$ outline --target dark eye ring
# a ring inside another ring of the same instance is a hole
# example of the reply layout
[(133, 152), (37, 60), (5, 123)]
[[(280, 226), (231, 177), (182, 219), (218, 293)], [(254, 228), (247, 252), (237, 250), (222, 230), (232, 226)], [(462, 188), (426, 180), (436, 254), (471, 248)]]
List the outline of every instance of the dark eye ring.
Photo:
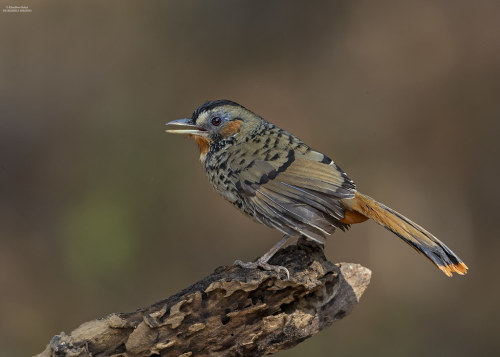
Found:
[(217, 126), (219, 126), (220, 125), (222, 121), (220, 117), (215, 117), (211, 119), (211, 121), (212, 125)]

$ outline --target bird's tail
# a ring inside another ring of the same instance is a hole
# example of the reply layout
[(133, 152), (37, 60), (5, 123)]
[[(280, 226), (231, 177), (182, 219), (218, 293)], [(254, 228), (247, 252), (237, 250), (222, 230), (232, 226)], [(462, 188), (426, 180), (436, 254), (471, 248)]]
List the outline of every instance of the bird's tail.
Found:
[[(364, 220), (370, 218), (387, 229), (394, 233), (420, 253), (424, 255), (445, 274), (450, 277), (455, 273), (462, 275), (466, 273), (468, 268), (457, 255), (452, 252), (448, 247), (429, 232), (399, 213), (369, 197), (356, 191), (355, 198), (342, 201), (346, 209), (346, 219), (351, 219), (353, 224)], [(358, 217), (359, 213), (364, 217)]]

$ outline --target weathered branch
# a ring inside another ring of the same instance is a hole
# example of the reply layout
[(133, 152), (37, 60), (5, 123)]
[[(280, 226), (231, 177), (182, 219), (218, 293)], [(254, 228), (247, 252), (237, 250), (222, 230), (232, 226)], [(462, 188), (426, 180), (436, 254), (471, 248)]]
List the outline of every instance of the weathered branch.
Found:
[(369, 283), (371, 271), (359, 265), (348, 263), (333, 264), (326, 260), (320, 246), (301, 239), (298, 243), (281, 250), (272, 258), (271, 263), (286, 266), (290, 272), (290, 280), (282, 280), (274, 273), (257, 269), (251, 270), (235, 266), (217, 268), (214, 273), (169, 298), (131, 313), (115, 313), (103, 318), (84, 323), (68, 335), (64, 333), (54, 336), (47, 347), (39, 356), (45, 357), (52, 356), (184, 356), (206, 355), (215, 356), (256, 356), (275, 353), (280, 350), (292, 347), (343, 317), (353, 309)]

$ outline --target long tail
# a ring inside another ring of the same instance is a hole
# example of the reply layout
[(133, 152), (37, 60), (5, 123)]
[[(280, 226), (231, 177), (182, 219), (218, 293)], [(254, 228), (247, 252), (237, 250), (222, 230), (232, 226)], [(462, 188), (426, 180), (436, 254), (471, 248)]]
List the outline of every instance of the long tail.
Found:
[(398, 236), (420, 253), (424, 255), (445, 274), (450, 277), (455, 273), (462, 275), (466, 273), (468, 268), (458, 256), (451, 251), (448, 247), (429, 232), (402, 215), (388, 207), (367, 196), (357, 192), (354, 199), (344, 199), (342, 202), (346, 209), (346, 223), (355, 223), (360, 222), (366, 219), (365, 217), (370, 218)]

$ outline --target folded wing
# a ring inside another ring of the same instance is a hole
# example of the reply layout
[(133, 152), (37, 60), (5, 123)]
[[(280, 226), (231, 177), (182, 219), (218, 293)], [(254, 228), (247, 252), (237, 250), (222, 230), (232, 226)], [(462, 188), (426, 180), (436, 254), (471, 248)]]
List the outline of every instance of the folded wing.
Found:
[(276, 228), (289, 235), (304, 235), (318, 242), (324, 244), (326, 236), (333, 233), (336, 228), (346, 229), (349, 225), (339, 222), (344, 216), (344, 208), (340, 202), (341, 199), (354, 198), (355, 188), (354, 184), (340, 168), (331, 160), (322, 154), (311, 150), (301, 153), (291, 150), (280, 160), (257, 160), (239, 173), (240, 181), (236, 184), (248, 206), (253, 209), (254, 217), (259, 221), (269, 226)]

